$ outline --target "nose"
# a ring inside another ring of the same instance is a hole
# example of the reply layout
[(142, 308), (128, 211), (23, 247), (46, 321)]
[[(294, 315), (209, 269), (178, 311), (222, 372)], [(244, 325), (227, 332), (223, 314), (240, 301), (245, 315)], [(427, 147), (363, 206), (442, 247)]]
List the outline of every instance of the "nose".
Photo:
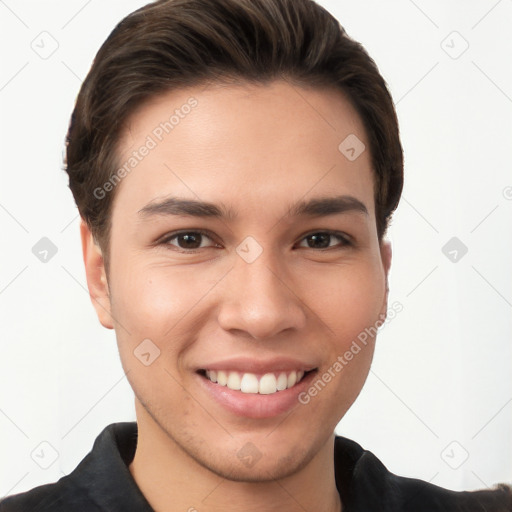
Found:
[(229, 274), (224, 290), (218, 320), (220, 325), (224, 330), (233, 332), (240, 331), (255, 339), (270, 339), (287, 330), (298, 330), (305, 326), (306, 318), (305, 306), (294, 289), (293, 282), (288, 273), (269, 255), (266, 250), (255, 261), (249, 263), (238, 257), (234, 267)]

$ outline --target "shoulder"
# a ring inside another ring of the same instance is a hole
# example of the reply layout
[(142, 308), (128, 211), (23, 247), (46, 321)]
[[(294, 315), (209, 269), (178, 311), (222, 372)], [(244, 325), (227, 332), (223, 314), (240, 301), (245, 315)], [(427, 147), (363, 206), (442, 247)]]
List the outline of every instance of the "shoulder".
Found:
[(512, 512), (512, 487), (505, 484), (498, 484), (492, 489), (473, 491), (454, 491), (440, 487), (422, 480), (400, 476), (391, 473), (375, 455), (355, 442), (336, 435), (335, 446), (336, 481), (342, 500), (349, 510), (402, 512), (414, 510), (416, 512)]
[(100, 512), (102, 511), (90, 502), (81, 490), (76, 488), (73, 483), (64, 477), (56, 483), (48, 484), (37, 487), (26, 492), (10, 496), (0, 501), (0, 512), (62, 512), (71, 510), (93, 512)]
[(471, 491), (452, 491), (421, 480), (391, 475), (394, 479), (399, 492), (403, 510), (407, 510), (411, 506), (418, 512), (453, 510), (463, 512), (512, 512), (512, 487), (505, 484), (497, 484), (491, 489)]
[(115, 485), (116, 477), (108, 479), (106, 473), (113, 471), (122, 472), (134, 453), (137, 430), (135, 422), (114, 423), (105, 427), (95, 440), (93, 448), (71, 474), (63, 477), (56, 482), (39, 486), (25, 492), (6, 497), (0, 501), (0, 512), (67, 512), (71, 511), (92, 512), (103, 512), (102, 499), (107, 494), (124, 491), (123, 485)]

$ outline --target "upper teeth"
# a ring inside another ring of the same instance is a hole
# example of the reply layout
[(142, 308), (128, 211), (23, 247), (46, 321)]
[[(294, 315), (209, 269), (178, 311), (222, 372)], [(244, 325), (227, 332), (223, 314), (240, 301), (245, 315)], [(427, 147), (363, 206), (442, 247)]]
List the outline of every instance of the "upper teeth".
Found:
[(245, 393), (262, 394), (270, 394), (290, 388), (300, 381), (304, 375), (304, 371), (281, 372), (277, 374), (271, 373), (267, 373), (258, 378), (258, 376), (252, 373), (242, 373), (234, 371), (224, 371), (206, 370), (206, 375), (208, 379), (215, 383), (233, 390), (239, 390)]

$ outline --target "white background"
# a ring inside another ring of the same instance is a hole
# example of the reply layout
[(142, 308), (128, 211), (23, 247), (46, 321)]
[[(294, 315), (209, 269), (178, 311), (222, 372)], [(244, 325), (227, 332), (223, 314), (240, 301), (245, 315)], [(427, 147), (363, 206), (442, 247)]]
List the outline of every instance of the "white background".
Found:
[[(351, 36), (363, 43), (387, 80), (399, 114), (406, 165), (405, 190), (390, 233), (394, 251), (390, 302), (399, 301), (404, 308), (379, 336), (373, 367), (363, 392), (336, 430), (376, 454), (391, 471), (454, 489), (474, 489), (512, 480), (512, 199), (511, 145), (512, 141), (511, 0), (452, 1), (430, 0), (360, 1), (322, 0)], [(1, 348), (0, 367), (0, 497), (51, 482), (72, 471), (91, 448), (96, 435), (110, 422), (134, 420), (133, 395), (120, 366), (114, 334), (100, 327), (88, 297), (82, 265), (77, 213), (62, 167), (64, 137), (76, 94), (100, 45), (121, 18), (146, 2), (83, 0), (52, 1), (0, 0), (0, 32), (2, 63), (0, 71), (1, 145), (0, 221), (2, 237), (0, 273)], [(56, 245), (58, 253), (45, 264), (35, 257), (31, 248), (44, 236)], [(469, 248), (467, 253), (454, 263), (440, 250), (454, 235)], [(48, 469), (41, 469), (30, 455), (44, 453), (49, 464), (53, 450), (42, 441), (50, 444), (59, 456)], [(44, 60), (34, 50), (43, 38), (46, 51), (59, 44), (55, 52)]]

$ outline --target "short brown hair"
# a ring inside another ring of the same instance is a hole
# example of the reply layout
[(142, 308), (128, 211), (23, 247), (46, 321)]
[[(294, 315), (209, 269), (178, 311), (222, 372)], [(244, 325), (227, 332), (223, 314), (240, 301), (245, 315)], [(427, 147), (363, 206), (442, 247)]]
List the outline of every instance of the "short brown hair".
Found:
[(69, 176), (69, 184), (80, 213), (107, 256), (112, 203), (115, 191), (98, 198), (95, 191), (113, 177), (119, 164), (116, 151), (124, 123), (133, 111), (149, 98), (166, 91), (213, 81), (234, 80), (239, 82), (266, 83), (281, 78), (306, 87), (334, 87), (343, 92), (361, 117), (368, 137), (374, 174), (376, 220), (379, 239), (385, 234), (392, 214), (398, 204), (403, 186), (403, 157), (396, 114), (391, 97), (375, 63), (360, 44), (350, 38), (334, 17), (312, 0), (158, 0), (130, 14), (117, 25), (100, 49), (80, 90), (72, 116), (67, 137), (66, 171)]

